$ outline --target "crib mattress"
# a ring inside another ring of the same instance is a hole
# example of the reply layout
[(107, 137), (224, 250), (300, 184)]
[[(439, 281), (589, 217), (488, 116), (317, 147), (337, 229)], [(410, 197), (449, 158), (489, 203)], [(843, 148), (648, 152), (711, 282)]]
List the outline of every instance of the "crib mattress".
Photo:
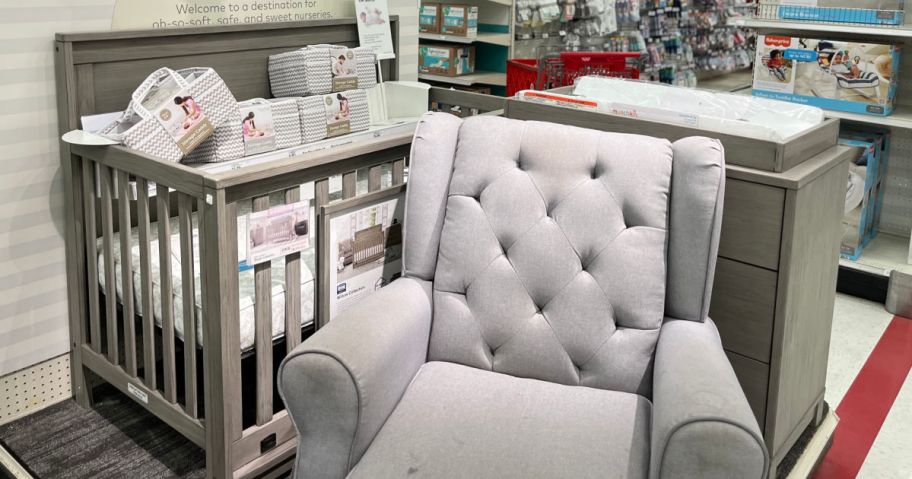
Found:
[[(255, 336), (255, 281), (253, 268), (239, 272), (240, 324), (240, 350), (248, 350), (254, 346)], [(178, 218), (171, 218), (171, 261), (175, 330), (179, 339), (184, 337), (182, 286), (183, 282), (181, 266)], [(285, 311), (285, 272), (284, 257), (272, 262), (272, 295), (271, 302), (273, 339), (279, 338), (284, 334)], [(313, 247), (301, 253), (301, 315), (302, 327), (313, 322), (314, 287), (312, 270), (313, 260)], [(153, 255), (151, 262), (152, 277), (153, 309), (155, 322), (161, 327), (161, 265), (158, 250), (158, 223), (151, 223), (150, 237)], [(136, 313), (142, 313), (142, 296), (140, 288), (139, 238), (138, 227), (131, 230), (132, 239), (133, 295)], [(201, 297), (198, 231), (193, 228), (195, 288), (195, 299), (197, 318), (201, 317)], [(120, 242), (119, 233), (115, 233), (113, 244), (113, 253), (115, 268), (115, 288), (118, 301), (123, 301)], [(101, 290), (107, 294), (102, 240), (98, 239), (98, 267)], [(245, 216), (238, 218), (238, 245), (245, 245)], [(203, 344), (202, 321), (197, 321), (196, 337), (198, 344)]]

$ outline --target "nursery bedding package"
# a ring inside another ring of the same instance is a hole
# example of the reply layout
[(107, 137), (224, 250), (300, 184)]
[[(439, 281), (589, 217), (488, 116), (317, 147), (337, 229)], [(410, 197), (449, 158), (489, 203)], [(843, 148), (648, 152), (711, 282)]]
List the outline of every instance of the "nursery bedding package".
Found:
[(766, 35), (759, 35), (757, 43), (752, 92), (755, 96), (806, 104), (832, 110), (877, 115), (890, 115), (898, 83), (900, 50), (898, 46), (889, 44), (863, 43)]

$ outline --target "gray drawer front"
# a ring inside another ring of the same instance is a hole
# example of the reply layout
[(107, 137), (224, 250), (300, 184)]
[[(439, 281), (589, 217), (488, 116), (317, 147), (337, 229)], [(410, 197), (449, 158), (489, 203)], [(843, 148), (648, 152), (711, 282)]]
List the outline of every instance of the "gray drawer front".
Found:
[(724, 348), (765, 363), (770, 363), (770, 356), (775, 308), (777, 281), (778, 277), (776, 272), (719, 257), (717, 264), (710, 311), (710, 316), (718, 327)]
[(729, 351), (725, 351), (751, 408), (754, 413), (760, 427), (760, 431), (764, 431), (768, 389), (769, 369), (767, 365), (762, 363)]
[(725, 202), (719, 251), (720, 256), (778, 271), (779, 256), (785, 194), (784, 189), (739, 180), (727, 179), (726, 184)]

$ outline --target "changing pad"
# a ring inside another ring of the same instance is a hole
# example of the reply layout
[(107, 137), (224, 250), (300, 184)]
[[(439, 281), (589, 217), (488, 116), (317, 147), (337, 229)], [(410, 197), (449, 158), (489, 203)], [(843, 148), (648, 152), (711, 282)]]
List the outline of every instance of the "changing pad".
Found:
[[(255, 336), (255, 281), (253, 268), (239, 272), (240, 324), (240, 350), (248, 350), (254, 346)], [(171, 266), (173, 287), (175, 330), (178, 337), (184, 339), (182, 286), (183, 282), (181, 267), (179, 227), (177, 218), (171, 218)], [(274, 339), (283, 336), (285, 325), (285, 271), (284, 258), (272, 261), (272, 330)], [(312, 247), (302, 252), (301, 265), (301, 315), (302, 327), (313, 322), (314, 285), (312, 272), (314, 251)], [(150, 261), (153, 279), (153, 311), (156, 324), (161, 325), (161, 267), (158, 251), (158, 223), (151, 223), (150, 236), (152, 257)], [(140, 288), (139, 238), (138, 227), (131, 230), (132, 239), (133, 293), (136, 313), (140, 314), (142, 310), (142, 296)], [(198, 230), (193, 228), (196, 318), (202, 317)], [(118, 302), (123, 299), (120, 242), (119, 233), (115, 233), (113, 241), (113, 251), (116, 279), (115, 286)], [(98, 239), (98, 267), (101, 290), (107, 294), (102, 240)], [(238, 218), (238, 245), (245, 245), (245, 215)], [(202, 345), (202, 321), (197, 321), (196, 341)]]

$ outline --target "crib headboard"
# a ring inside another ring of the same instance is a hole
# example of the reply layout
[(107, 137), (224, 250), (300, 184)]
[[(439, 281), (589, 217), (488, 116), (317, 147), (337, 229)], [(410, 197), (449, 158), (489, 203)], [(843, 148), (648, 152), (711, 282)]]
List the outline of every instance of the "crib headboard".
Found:
[[(131, 30), (87, 33), (57, 34), (55, 45), (58, 81), (58, 105), (61, 133), (80, 127), (78, 120), (82, 115), (120, 111), (126, 107), (132, 92), (152, 71), (164, 66), (176, 69), (196, 66), (214, 68), (239, 100), (270, 96), (267, 68), (267, 60), (269, 55), (317, 43), (329, 43), (350, 46), (358, 46), (357, 24), (354, 18), (298, 22), (170, 29)], [(397, 79), (398, 60), (386, 60), (380, 63), (384, 79)], [(398, 51), (398, 16), (391, 16), (390, 23), (393, 34), (394, 51)]]

